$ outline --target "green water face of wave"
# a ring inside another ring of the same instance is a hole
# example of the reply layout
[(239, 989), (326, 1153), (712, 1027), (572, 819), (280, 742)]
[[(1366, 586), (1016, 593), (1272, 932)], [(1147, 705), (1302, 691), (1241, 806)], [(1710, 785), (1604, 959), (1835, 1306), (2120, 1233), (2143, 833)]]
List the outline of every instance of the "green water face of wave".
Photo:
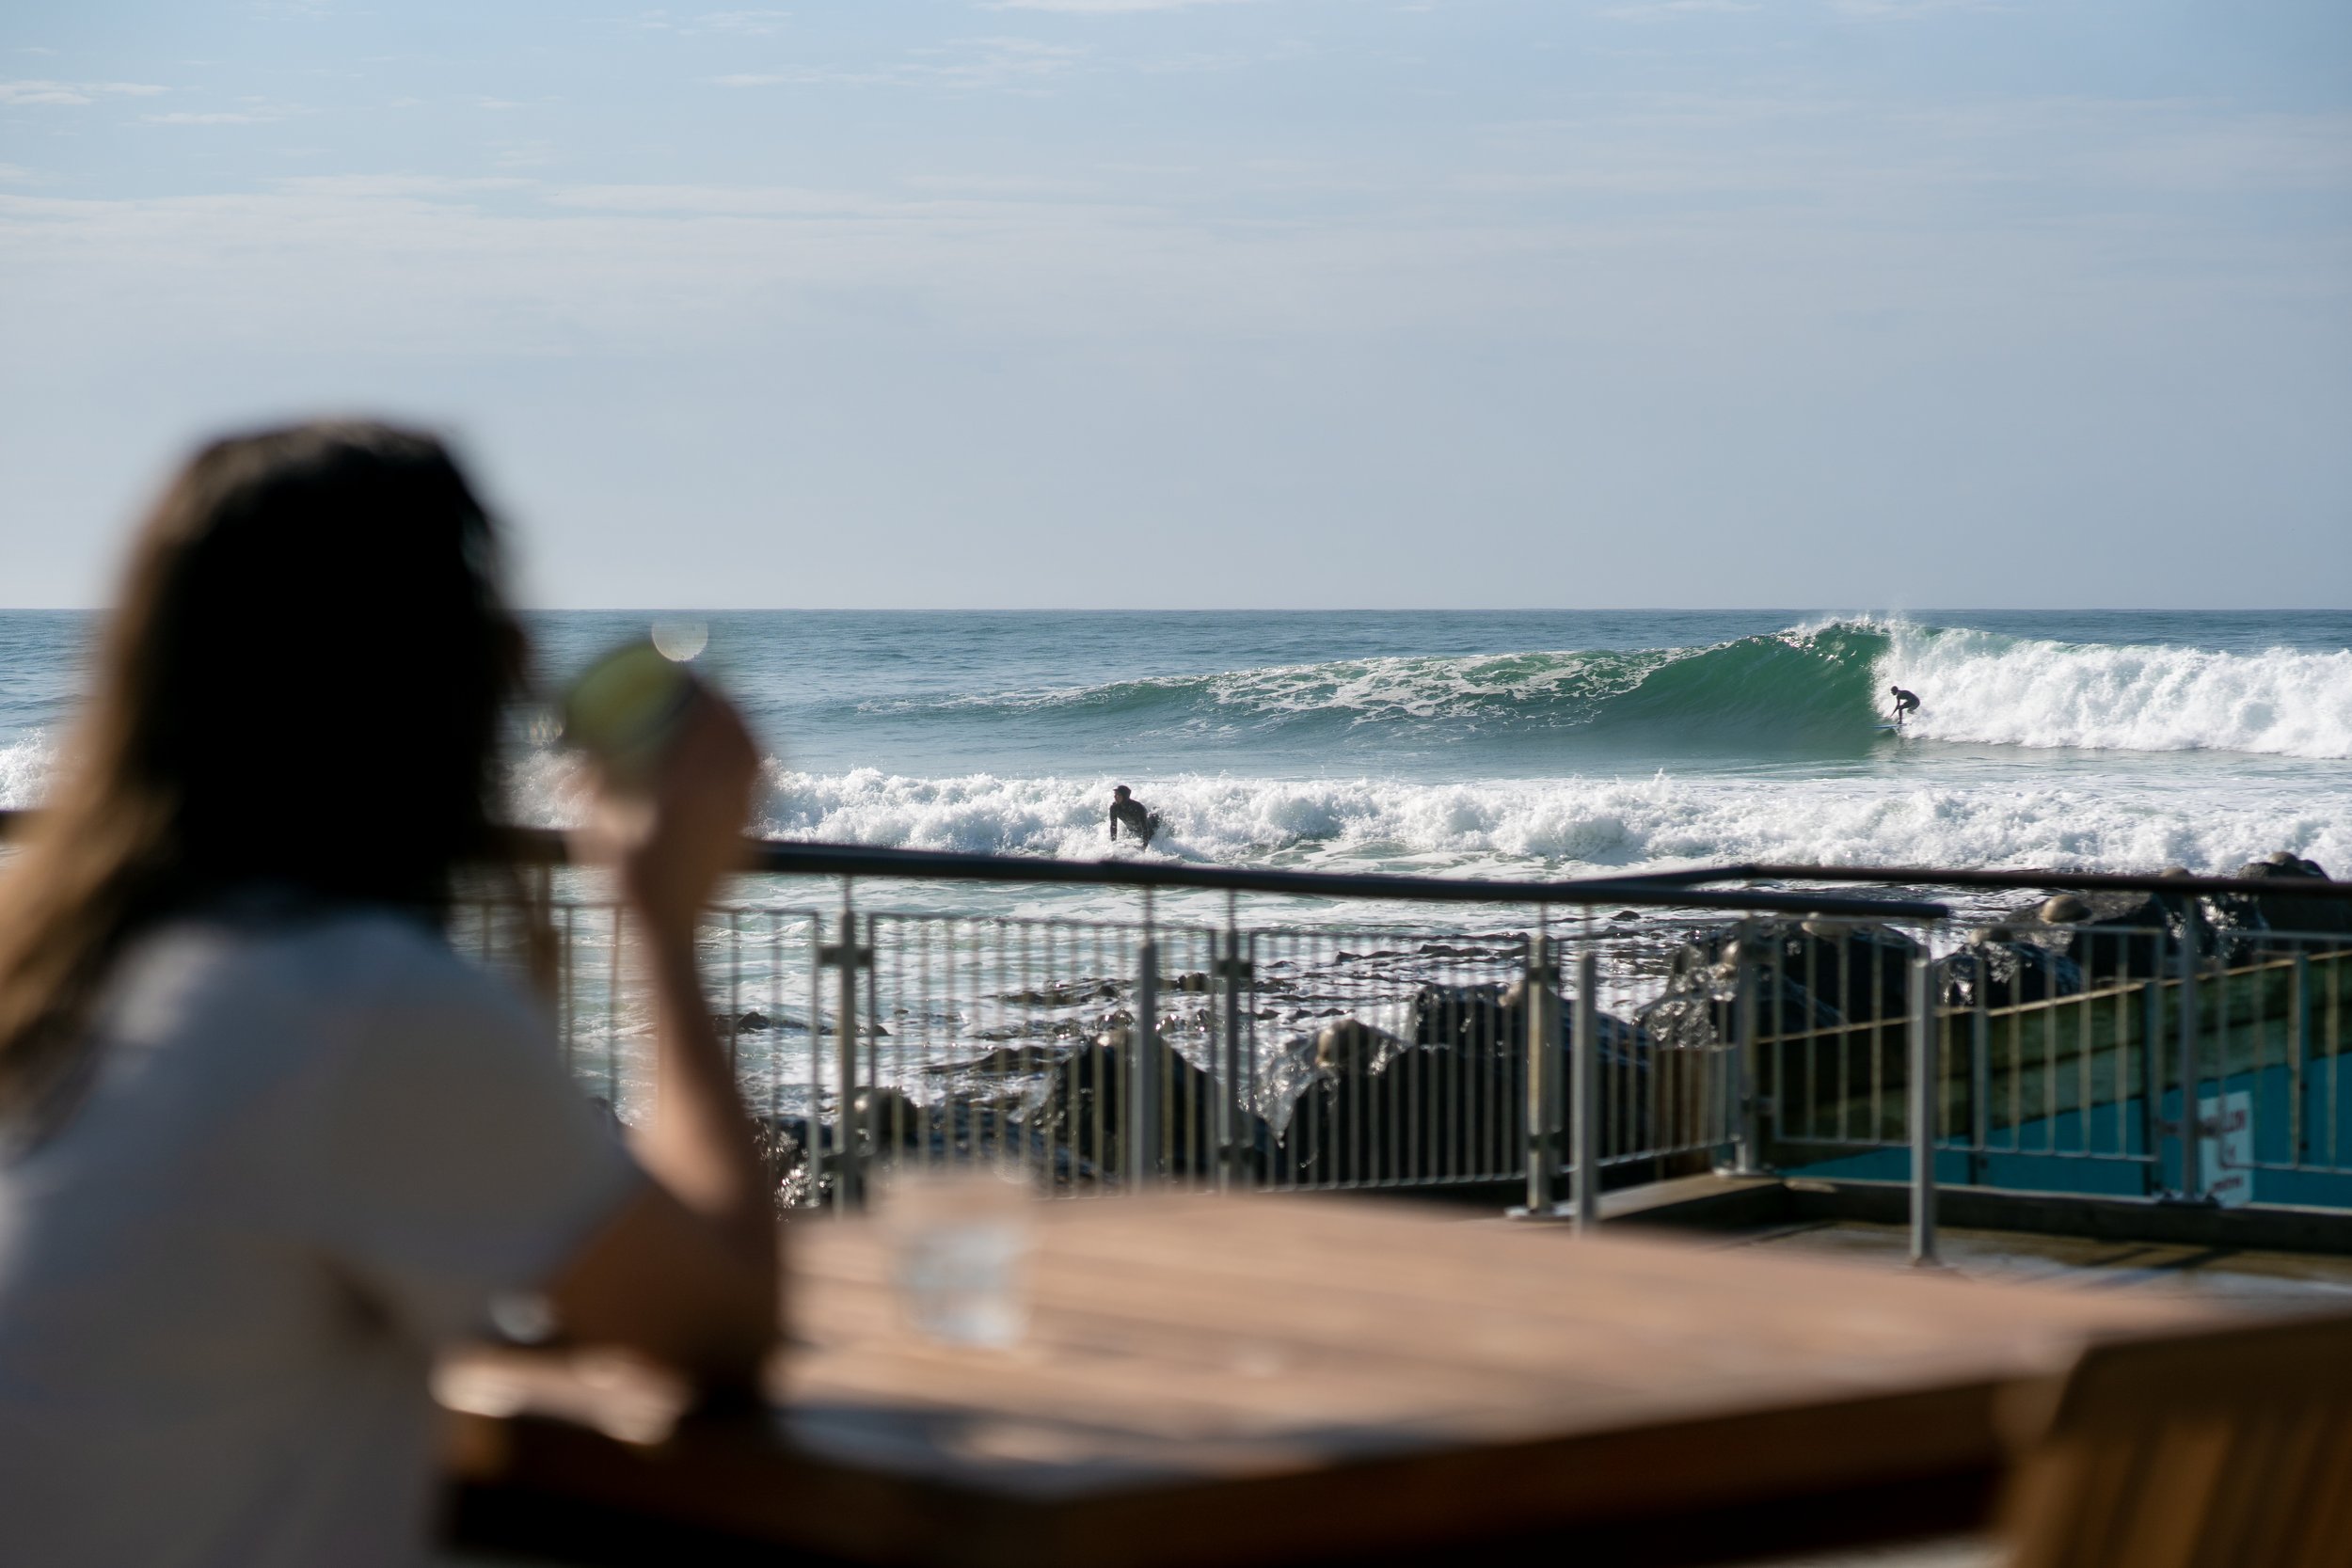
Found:
[(1018, 716), (1026, 721), (1109, 721), (1139, 729), (1192, 727), (1295, 732), (1399, 725), (1425, 733), (1555, 732), (1567, 729), (1837, 743), (1867, 736), (1883, 705), (1874, 692), (1873, 666), (1891, 645), (1887, 630), (1865, 625), (1839, 624), (1749, 638), (1704, 649), (1510, 653), (1502, 655), (1376, 658), (1148, 679), (956, 704), (959, 717)]

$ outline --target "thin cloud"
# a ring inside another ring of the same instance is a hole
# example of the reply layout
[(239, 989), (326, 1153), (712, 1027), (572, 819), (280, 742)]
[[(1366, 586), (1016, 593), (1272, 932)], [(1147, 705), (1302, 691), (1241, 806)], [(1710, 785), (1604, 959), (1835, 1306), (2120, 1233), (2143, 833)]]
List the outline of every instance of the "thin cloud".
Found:
[(1083, 48), (1018, 38), (985, 38), (955, 40), (942, 48), (921, 50), (898, 62), (865, 68), (806, 67), (781, 71), (730, 73), (709, 79), (716, 85), (738, 89), (786, 86), (877, 87), (929, 87), (973, 90), (1034, 91), (1048, 79), (1075, 69), (1089, 53)]
[(198, 112), (186, 111), (141, 117), (140, 123), (169, 126), (230, 126), (272, 123), (287, 118), (289, 111), (271, 109)]
[(1073, 14), (1123, 14), (1179, 9), (1218, 4), (1255, 3), (1255, 0), (989, 0), (984, 8), (1003, 10), (1027, 10)]
[(768, 9), (747, 9), (703, 13), (679, 29), (686, 32), (711, 32), (758, 37), (771, 36), (780, 31), (790, 15), (789, 11)]
[(1999, 0), (1829, 0), (1830, 8), (1845, 17), (1862, 20), (1901, 20), (1947, 11), (2002, 11), (2014, 8)]
[(159, 85), (118, 82), (82, 83), (23, 79), (0, 82), (0, 104), (22, 105), (87, 105), (107, 96), (154, 96), (169, 90)]
[(1665, 21), (1687, 15), (1744, 13), (1760, 9), (1757, 0), (1633, 0), (1633, 2), (1604, 7), (1597, 14), (1608, 20), (1640, 22)]

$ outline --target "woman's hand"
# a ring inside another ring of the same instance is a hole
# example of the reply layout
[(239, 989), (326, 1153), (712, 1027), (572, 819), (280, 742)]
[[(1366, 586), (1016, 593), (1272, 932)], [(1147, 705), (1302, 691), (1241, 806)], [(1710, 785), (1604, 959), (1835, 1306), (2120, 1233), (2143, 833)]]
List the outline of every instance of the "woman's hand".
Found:
[(590, 853), (613, 867), (622, 895), (657, 942), (689, 940), (720, 878), (739, 865), (758, 766), (757, 752), (735, 707), (706, 687), (698, 689), (653, 778), (623, 792), (599, 782)]

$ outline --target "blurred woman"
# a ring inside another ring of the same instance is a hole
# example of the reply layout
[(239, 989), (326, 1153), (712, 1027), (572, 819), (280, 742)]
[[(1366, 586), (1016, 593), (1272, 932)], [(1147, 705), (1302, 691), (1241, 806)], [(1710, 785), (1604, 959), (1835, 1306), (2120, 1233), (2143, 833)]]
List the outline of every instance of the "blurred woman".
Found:
[(626, 1148), (571, 1083), (540, 1007), (451, 951), (444, 937), (458, 875), (497, 862), (495, 740), (522, 668), (523, 641), (500, 591), (496, 529), (434, 438), (374, 424), (314, 424), (215, 442), (175, 477), (141, 531), (98, 657), (95, 688), (48, 803), (0, 882), (0, 1556), (27, 1563), (354, 1564), (415, 1560), (424, 1553), (434, 1460), (426, 1373), (436, 1346), (481, 1331), (494, 1297), (536, 1295), (567, 1338), (634, 1347), (711, 1379), (747, 1378), (775, 1334), (777, 1260), (771, 1194), (698, 985), (691, 941), (699, 912), (739, 846), (756, 757), (732, 709), (704, 694), (609, 857), (650, 964), (661, 1063), (659, 1117)]

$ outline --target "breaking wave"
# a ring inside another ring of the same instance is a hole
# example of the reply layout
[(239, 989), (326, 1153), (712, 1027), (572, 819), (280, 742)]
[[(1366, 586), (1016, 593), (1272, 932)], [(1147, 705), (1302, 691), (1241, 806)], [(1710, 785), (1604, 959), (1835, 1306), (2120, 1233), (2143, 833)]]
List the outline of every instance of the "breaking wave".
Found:
[(1925, 699), (1911, 733), (1928, 738), (2024, 747), (2144, 751), (2215, 750), (2326, 759), (2352, 757), (2352, 650), (2224, 652), (2172, 645), (2077, 644), (1896, 623), (1841, 620), (1697, 648), (1373, 658), (1129, 680), (1098, 685), (888, 703), (889, 713), (953, 724), (1000, 723), (1144, 733), (1338, 732), (1359, 741), (1588, 731), (1597, 738), (1648, 735), (1689, 740), (1860, 748), (1872, 744), (1889, 685), (1901, 684)]

